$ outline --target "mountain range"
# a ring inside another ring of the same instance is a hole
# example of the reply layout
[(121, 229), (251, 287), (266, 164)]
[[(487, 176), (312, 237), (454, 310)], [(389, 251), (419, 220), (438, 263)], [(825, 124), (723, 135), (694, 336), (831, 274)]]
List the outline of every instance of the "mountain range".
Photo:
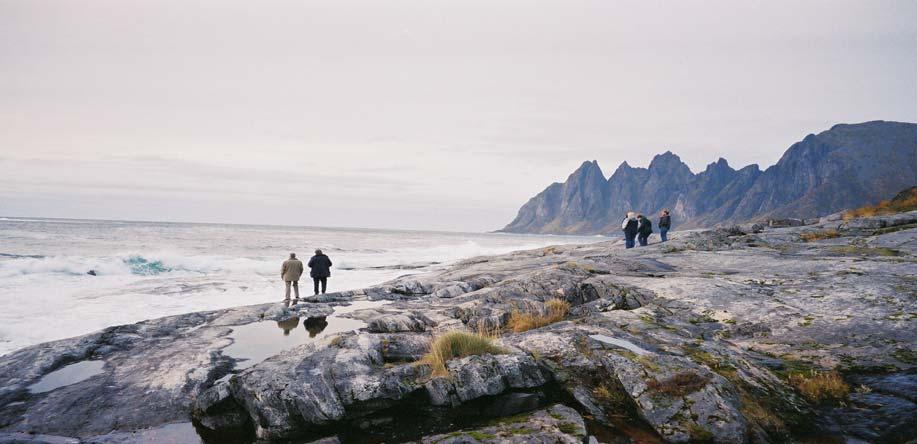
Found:
[(620, 222), (627, 211), (635, 211), (655, 217), (662, 209), (670, 209), (675, 227), (708, 227), (721, 224), (787, 217), (803, 218), (820, 216), (886, 199), (903, 189), (917, 184), (917, 123), (873, 121), (856, 124), (839, 124), (819, 134), (811, 134), (788, 148), (777, 163), (763, 171), (755, 164), (735, 170), (722, 157), (697, 175), (676, 155), (668, 151), (653, 158), (648, 168), (631, 167), (625, 160), (607, 180), (596, 161), (586, 161), (562, 183), (553, 183), (522, 206), (514, 220), (500, 231), (518, 233), (573, 234), (606, 234), (620, 232)]

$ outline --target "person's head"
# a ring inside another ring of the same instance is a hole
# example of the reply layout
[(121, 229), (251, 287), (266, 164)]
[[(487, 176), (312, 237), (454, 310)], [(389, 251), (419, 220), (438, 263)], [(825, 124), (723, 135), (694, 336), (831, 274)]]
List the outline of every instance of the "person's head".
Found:
[(315, 251), (315, 255), (322, 255), (323, 253), (321, 249), (316, 249)]
[(667, 216), (670, 214), (668, 209), (663, 209), (662, 211), (662, 215)]
[(627, 213), (627, 217), (630, 218), (631, 218), (635, 217), (635, 213), (632, 211), (628, 211)]
[(291, 252), (289, 255), (290, 259), (294, 259), (296, 258), (296, 254)]

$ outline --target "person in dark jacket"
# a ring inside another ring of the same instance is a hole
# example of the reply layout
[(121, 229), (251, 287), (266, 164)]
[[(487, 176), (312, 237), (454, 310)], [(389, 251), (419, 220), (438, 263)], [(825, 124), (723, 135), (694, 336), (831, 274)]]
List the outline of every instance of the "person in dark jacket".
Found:
[(640, 246), (647, 246), (648, 238), (652, 232), (652, 224), (650, 220), (641, 214), (637, 215), (638, 223), (638, 234), (637, 239)]
[(671, 221), (670, 214), (668, 209), (664, 209), (662, 212), (657, 224), (659, 228), (660, 234), (661, 242), (667, 242), (667, 233), (671, 227)]
[(625, 242), (625, 249), (633, 248), (635, 245), (635, 239), (638, 233), (638, 222), (636, 218), (636, 214), (633, 212), (628, 212), (622, 222), (622, 231), (624, 232)]
[(315, 249), (315, 255), (308, 261), (308, 266), (311, 270), (309, 275), (313, 278), (314, 284), (314, 292), (317, 296), (319, 293), (319, 287), (321, 283), (321, 292), (323, 295), (326, 291), (327, 279), (331, 275), (330, 270), (332, 263), (328, 256), (324, 255), (320, 249)]

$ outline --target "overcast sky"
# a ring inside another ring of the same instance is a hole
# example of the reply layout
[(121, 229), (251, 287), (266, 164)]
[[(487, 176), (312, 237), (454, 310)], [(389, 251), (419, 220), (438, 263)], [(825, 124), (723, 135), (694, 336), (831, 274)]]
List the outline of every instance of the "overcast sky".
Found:
[(584, 160), (597, 159), (608, 177), (622, 161), (644, 167), (656, 153), (672, 149), (696, 172), (722, 156), (735, 167), (773, 164), (790, 144), (835, 123), (877, 120), (917, 121), (917, 1), (633, 1), (363, 0), (296, 1), (84, 0), (80, 1), (0, 0), (0, 215), (434, 229), (481, 231), (500, 228), (513, 218), (518, 207), (553, 181), (561, 181)]

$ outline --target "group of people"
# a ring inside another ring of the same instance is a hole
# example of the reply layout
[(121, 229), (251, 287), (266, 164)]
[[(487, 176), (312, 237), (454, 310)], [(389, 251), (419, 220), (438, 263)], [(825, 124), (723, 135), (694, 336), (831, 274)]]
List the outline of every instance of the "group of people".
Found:
[[(321, 249), (316, 249), (314, 256), (311, 257), (307, 264), (310, 269), (310, 276), (313, 280), (314, 286), (314, 295), (325, 294), (327, 286), (327, 280), (331, 275), (330, 270), (332, 263), (328, 256), (324, 254)], [(283, 262), (281, 269), (281, 277), (286, 286), (285, 297), (285, 301), (289, 301), (291, 294), (291, 286), (295, 293), (295, 298), (299, 300), (299, 293), (298, 282), (304, 271), (303, 263), (297, 258), (295, 253), (290, 253), (289, 259)]]
[[(631, 211), (626, 214), (621, 226), (624, 233), (626, 248), (634, 248), (638, 243), (642, 247), (648, 245), (648, 238), (653, 233), (652, 222), (642, 214)], [(325, 294), (327, 286), (327, 280), (331, 275), (330, 270), (332, 263), (329, 257), (323, 253), (321, 249), (317, 249), (306, 265), (310, 268), (310, 276), (313, 280), (315, 295)], [(285, 301), (290, 301), (291, 287), (295, 294), (295, 298), (299, 300), (299, 291), (298, 282), (304, 271), (304, 264), (297, 258), (295, 253), (290, 253), (289, 258), (283, 262), (281, 269), (281, 277), (285, 284)], [(662, 242), (667, 242), (667, 234), (671, 227), (671, 220), (669, 210), (662, 211), (657, 224)]]
[[(624, 233), (625, 241), (625, 248), (634, 248), (638, 242), (640, 246), (648, 245), (648, 238), (653, 232), (652, 223), (648, 218), (641, 214), (630, 211), (626, 215), (622, 222), (621, 227)], [(665, 209), (661, 213), (657, 225), (660, 232), (661, 243), (667, 241), (667, 234), (671, 227), (671, 219), (669, 210)]]

